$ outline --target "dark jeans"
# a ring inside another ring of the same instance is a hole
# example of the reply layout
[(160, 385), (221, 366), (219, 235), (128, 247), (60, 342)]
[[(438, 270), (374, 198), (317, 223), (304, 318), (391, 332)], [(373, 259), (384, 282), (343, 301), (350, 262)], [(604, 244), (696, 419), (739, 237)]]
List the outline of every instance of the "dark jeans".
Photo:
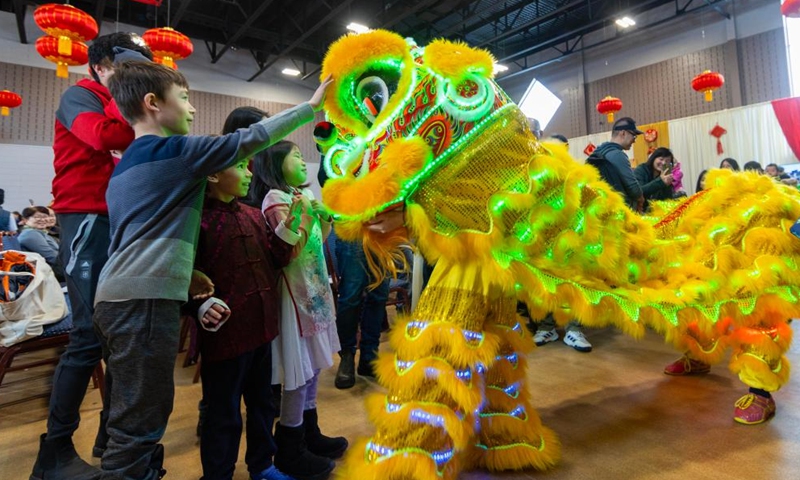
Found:
[(245, 461), (251, 476), (256, 476), (272, 465), (272, 458), (276, 451), (272, 430), (275, 414), (271, 391), (271, 371), (272, 367), (271, 344), (267, 344), (229, 360), (203, 363), (201, 371), (204, 402), (207, 410), (202, 431), (200, 452), (203, 469), (203, 480), (232, 479), (238, 455), (242, 429), (241, 401), (243, 397), (247, 409), (246, 420), (246, 448)]
[[(63, 268), (72, 309), (73, 324), (68, 345), (55, 370), (47, 426), (47, 439), (71, 437), (77, 428), (80, 420), (79, 410), (87, 389), (88, 383), (95, 368), (102, 358), (102, 349), (92, 323), (94, 298), (99, 274), (107, 260), (110, 240), (108, 217), (92, 214), (58, 214), (61, 227), (61, 241), (59, 251), (59, 262)], [(103, 402), (106, 406), (112, 386), (112, 375), (106, 374), (106, 397)], [(102, 420), (100, 428), (104, 427)]]
[(382, 324), (386, 314), (386, 304), (389, 292), (389, 278), (385, 279), (377, 288), (368, 291), (367, 287), (372, 281), (372, 277), (368, 270), (364, 249), (360, 242), (346, 242), (331, 235), (335, 240), (335, 249), (336, 263), (340, 279), (337, 306), (337, 329), (342, 351), (355, 352), (357, 347), (356, 335), (360, 325), (361, 333), (360, 345), (361, 353), (360, 362), (370, 362), (375, 358), (379, 345)]
[(154, 480), (158, 478), (163, 462), (163, 448), (159, 443), (164, 434), (173, 407), (174, 393), (173, 371), (178, 349), (180, 306), (181, 302), (173, 300), (148, 299), (98, 303), (95, 309), (94, 322), (107, 356), (107, 371), (113, 375), (115, 386), (111, 393), (107, 429), (110, 438), (102, 460), (102, 480)]

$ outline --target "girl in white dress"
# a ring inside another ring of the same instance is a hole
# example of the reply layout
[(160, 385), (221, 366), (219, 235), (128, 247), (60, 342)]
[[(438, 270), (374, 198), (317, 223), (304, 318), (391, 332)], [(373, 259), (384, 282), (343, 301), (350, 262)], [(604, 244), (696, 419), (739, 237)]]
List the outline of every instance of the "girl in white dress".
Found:
[(319, 370), (333, 366), (333, 354), (341, 350), (336, 329), (334, 302), (323, 252), (323, 243), (331, 229), (331, 218), (323, 206), (306, 186), (307, 170), (301, 152), (293, 142), (281, 141), (254, 158), (254, 176), (250, 194), (266, 193), (263, 198), (262, 211), (270, 227), (275, 228), (286, 218), (293, 198), (301, 198), (305, 208), (299, 232), (302, 238), (295, 246), (292, 261), (283, 271), (280, 284), (282, 292), (281, 317), (279, 336), (273, 341), (273, 383), (283, 383), (280, 423), (276, 427), (275, 439), (278, 449), (274, 463), (278, 469), (298, 479), (325, 479), (330, 470), (324, 475), (307, 475), (308, 471), (319, 471), (311, 464), (327, 461), (341, 456), (347, 448), (347, 441), (343, 437), (329, 438), (320, 433), (317, 420), (316, 399)]

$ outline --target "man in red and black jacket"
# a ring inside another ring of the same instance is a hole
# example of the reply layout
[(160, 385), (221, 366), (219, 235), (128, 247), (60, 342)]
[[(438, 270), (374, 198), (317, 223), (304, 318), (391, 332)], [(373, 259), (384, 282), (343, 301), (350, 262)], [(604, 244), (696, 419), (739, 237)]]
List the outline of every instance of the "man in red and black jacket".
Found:
[[(72, 437), (79, 424), (79, 411), (92, 373), (103, 357), (102, 347), (94, 331), (92, 322), (94, 298), (99, 274), (107, 260), (110, 240), (106, 190), (115, 165), (114, 152), (123, 152), (134, 139), (134, 131), (121, 115), (107, 88), (107, 82), (114, 73), (114, 64), (127, 60), (152, 60), (152, 54), (139, 37), (130, 33), (114, 33), (97, 38), (89, 48), (89, 67), (91, 78), (83, 78), (63, 93), (56, 115), (54, 145), (55, 177), (52, 184), (53, 204), (60, 226), (59, 260), (65, 272), (74, 326), (70, 333), (70, 341), (55, 371), (46, 434), (41, 435), (39, 452), (30, 480), (53, 479), (94, 479), (100, 477), (100, 472), (80, 458), (74, 449)], [(93, 451), (94, 456), (102, 456), (107, 440), (104, 410), (101, 414), (100, 426)], [(104, 405), (108, 406), (113, 379), (107, 378)]]

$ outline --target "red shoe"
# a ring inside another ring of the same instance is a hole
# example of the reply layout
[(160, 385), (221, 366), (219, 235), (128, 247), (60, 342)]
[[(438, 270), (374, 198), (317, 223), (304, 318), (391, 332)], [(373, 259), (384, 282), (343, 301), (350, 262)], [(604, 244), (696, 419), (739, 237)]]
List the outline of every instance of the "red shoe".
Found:
[(664, 369), (664, 373), (668, 375), (679, 376), (694, 374), (704, 374), (710, 372), (710, 365), (701, 361), (692, 359), (685, 355), (674, 362), (668, 365)]
[(739, 423), (749, 425), (754, 425), (763, 423), (772, 418), (776, 412), (776, 405), (773, 398), (768, 398), (758, 395), (752, 393), (748, 393), (735, 402), (735, 409), (734, 420)]

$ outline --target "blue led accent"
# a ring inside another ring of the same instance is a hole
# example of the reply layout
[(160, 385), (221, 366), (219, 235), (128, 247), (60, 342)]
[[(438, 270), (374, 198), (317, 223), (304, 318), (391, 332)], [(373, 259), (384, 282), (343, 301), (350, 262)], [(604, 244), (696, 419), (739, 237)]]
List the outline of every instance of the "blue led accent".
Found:
[(471, 379), (472, 375), (470, 368), (466, 368), (466, 369), (456, 371), (456, 375), (459, 379), (468, 381)]
[(445, 421), (443, 417), (439, 415), (434, 415), (420, 409), (415, 409), (410, 413), (409, 418), (412, 421), (423, 423), (436, 427), (444, 427)]
[(449, 449), (436, 452), (428, 452), (420, 448), (403, 448), (397, 450), (377, 444), (371, 441), (369, 441), (366, 447), (382, 457), (390, 457), (400, 453), (413, 452), (429, 456), (431, 458), (435, 461), (438, 467), (440, 467), (447, 462), (452, 459), (454, 454), (453, 449)]

